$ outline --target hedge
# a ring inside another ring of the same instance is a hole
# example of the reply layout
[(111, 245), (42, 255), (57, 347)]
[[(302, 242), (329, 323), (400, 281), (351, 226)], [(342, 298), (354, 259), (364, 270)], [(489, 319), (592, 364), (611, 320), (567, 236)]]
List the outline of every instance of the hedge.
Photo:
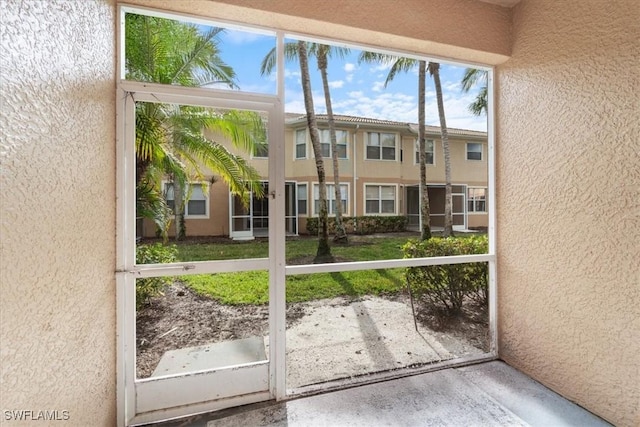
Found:
[[(458, 312), (466, 299), (472, 298), (485, 305), (488, 303), (488, 266), (486, 262), (442, 265), (412, 267), (407, 269), (405, 277), (416, 299), (441, 309), (451, 314)], [(405, 258), (413, 258), (481, 254), (486, 254), (488, 250), (488, 239), (486, 235), (479, 236), (439, 238), (435, 237), (425, 241), (410, 240), (402, 248)]]
[[(353, 234), (364, 235), (378, 233), (399, 232), (406, 231), (407, 223), (407, 216), (359, 216), (355, 217), (342, 217), (347, 233)], [(307, 219), (306, 229), (308, 233), (314, 235), (318, 233), (318, 217), (311, 217)], [(335, 233), (335, 217), (329, 217), (329, 233)]]
[[(136, 264), (143, 264), (171, 263), (176, 261), (178, 252), (176, 245), (164, 245), (159, 242), (154, 244), (139, 244), (136, 248)], [(139, 309), (149, 302), (150, 298), (161, 294), (165, 287), (172, 283), (172, 279), (167, 277), (154, 277), (150, 278), (137, 279), (136, 284), (136, 308)]]

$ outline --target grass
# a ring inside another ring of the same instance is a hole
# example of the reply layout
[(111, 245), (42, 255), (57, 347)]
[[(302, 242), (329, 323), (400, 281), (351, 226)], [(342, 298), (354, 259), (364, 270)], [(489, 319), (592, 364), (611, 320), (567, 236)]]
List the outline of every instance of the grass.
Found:
[[(385, 270), (367, 270), (347, 272), (309, 274), (288, 276), (286, 280), (286, 302), (298, 302), (342, 296), (376, 295), (397, 292), (404, 287), (404, 269), (387, 269)], [(268, 300), (268, 271), (251, 271), (245, 272), (185, 276), (181, 279), (190, 287), (200, 294), (213, 298), (221, 303), (233, 305), (250, 304), (266, 304)], [(268, 242), (257, 240), (252, 242), (206, 243), (182, 243), (178, 245), (178, 258), (182, 261), (191, 261), (260, 258), (268, 257)], [(340, 261), (360, 261), (402, 258), (401, 246), (407, 241), (407, 237), (387, 237), (383, 238), (361, 237), (352, 239), (353, 243), (345, 246), (337, 245), (332, 247), (332, 254)], [(317, 239), (302, 238), (286, 242), (286, 255), (287, 263), (311, 263), (317, 247)]]

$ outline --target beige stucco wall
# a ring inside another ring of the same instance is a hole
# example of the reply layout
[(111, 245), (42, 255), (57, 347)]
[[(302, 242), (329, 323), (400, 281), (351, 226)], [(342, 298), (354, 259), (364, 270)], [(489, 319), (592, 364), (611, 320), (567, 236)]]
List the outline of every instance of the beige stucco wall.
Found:
[(69, 422), (64, 425), (85, 426), (114, 426), (116, 409), (115, 258), (115, 36), (114, 7), (107, 1), (4, 1), (0, 2), (0, 102), (1, 153), (0, 190), (0, 360), (1, 371), (0, 402), (2, 425), (51, 425), (48, 421), (14, 422), (7, 420), (5, 410), (58, 410), (61, 418), (68, 410)]
[(640, 5), (636, 0), (603, 1), (597, 0), (524, 0), (514, 9), (513, 58), (498, 68), (498, 192), (499, 329), (501, 357), (553, 389), (620, 426), (639, 426), (640, 342), (640, 245), (640, 193), (639, 131)]
[(465, 0), (348, 0), (340, 2), (340, 7), (327, 7), (327, 1), (274, 0), (221, 0), (215, 1), (129, 0), (128, 3), (247, 23), (327, 38), (408, 51), (425, 52), (445, 57), (490, 64), (502, 63), (510, 54), (510, 9), (482, 2)]

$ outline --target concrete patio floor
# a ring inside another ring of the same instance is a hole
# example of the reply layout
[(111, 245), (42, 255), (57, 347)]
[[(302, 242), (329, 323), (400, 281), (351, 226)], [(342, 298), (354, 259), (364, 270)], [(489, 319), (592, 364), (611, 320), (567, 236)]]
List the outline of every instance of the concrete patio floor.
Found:
[(465, 367), (453, 368), (291, 400), (279, 403), (265, 403), (196, 416), (158, 425), (164, 427), (230, 427), (271, 426), (305, 427), (314, 426), (521, 426), (610, 426), (606, 422), (577, 405), (569, 401), (501, 361), (493, 361)]

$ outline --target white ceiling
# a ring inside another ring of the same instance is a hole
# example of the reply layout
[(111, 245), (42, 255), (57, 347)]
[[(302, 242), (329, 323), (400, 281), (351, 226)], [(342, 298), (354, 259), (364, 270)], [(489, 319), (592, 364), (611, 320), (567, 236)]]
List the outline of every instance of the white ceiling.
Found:
[(488, 3), (490, 3), (505, 7), (512, 7), (521, 1), (519, 0), (478, 0)]

